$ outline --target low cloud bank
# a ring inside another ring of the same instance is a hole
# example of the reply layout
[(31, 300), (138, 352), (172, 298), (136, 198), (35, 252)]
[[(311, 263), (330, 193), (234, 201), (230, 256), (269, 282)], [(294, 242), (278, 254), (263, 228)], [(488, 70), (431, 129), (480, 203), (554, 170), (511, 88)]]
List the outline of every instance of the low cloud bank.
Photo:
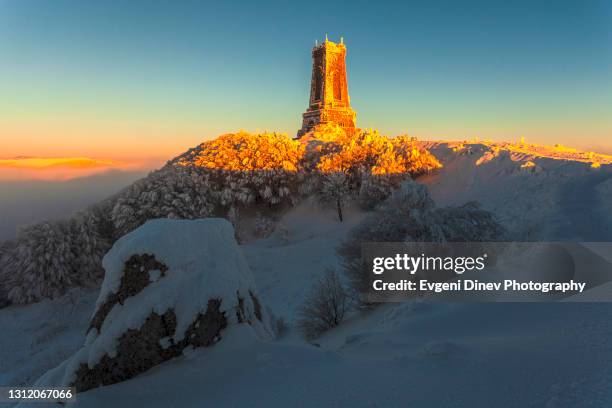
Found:
[(157, 167), (161, 164), (161, 160), (138, 160), (122, 161), (110, 159), (106, 159), (83, 157), (25, 157), (20, 157), (0, 159), (0, 181), (27, 180), (68, 180), (81, 178), (114, 170), (119, 170), (129, 172), (140, 171)]
[(66, 217), (117, 192), (139, 178), (144, 177), (148, 171), (142, 169), (129, 171), (115, 170), (105, 170), (101, 173), (67, 180), (14, 179), (10, 180), (0, 178), (0, 240), (15, 238), (17, 227), (47, 219), (52, 219)]

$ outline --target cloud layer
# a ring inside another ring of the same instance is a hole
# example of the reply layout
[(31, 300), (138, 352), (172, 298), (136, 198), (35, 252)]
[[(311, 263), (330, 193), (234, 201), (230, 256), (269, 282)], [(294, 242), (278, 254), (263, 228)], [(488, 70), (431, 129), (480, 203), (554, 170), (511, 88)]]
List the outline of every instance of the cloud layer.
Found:
[(38, 222), (47, 219), (54, 219), (66, 217), (117, 192), (137, 179), (147, 175), (142, 171), (131, 171), (109, 170), (98, 174), (67, 180), (0, 180), (0, 241), (13, 238), (18, 227), (22, 225)]
[(134, 171), (140, 171), (156, 167), (157, 163), (138, 161), (129, 162), (106, 159), (83, 157), (18, 157), (7, 159), (0, 159), (0, 180), (69, 180), (107, 172), (111, 170)]

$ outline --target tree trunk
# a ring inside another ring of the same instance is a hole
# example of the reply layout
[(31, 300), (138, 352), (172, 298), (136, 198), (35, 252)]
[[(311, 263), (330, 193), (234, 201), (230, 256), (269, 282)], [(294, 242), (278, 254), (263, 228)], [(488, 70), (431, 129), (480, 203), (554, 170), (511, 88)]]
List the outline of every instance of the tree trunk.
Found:
[(343, 222), (343, 218), (342, 209), (341, 199), (339, 197), (337, 200), (337, 209), (338, 215), (340, 222)]

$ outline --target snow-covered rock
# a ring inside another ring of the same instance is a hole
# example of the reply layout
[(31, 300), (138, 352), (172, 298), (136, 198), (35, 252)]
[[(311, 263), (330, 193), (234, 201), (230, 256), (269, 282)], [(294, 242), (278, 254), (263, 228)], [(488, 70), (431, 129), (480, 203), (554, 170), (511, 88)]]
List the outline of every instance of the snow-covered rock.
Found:
[(171, 358), (181, 355), (186, 348), (211, 346), (222, 339), (224, 330), (231, 325), (247, 323), (255, 337), (264, 340), (274, 337), (270, 316), (259, 300), (251, 272), (236, 242), (231, 224), (222, 219), (182, 220), (157, 219), (151, 221), (117, 241), (104, 258), (103, 263), (106, 274), (88, 330), (84, 346), (70, 358), (38, 380), (36, 386), (73, 386), (80, 391), (129, 379)]

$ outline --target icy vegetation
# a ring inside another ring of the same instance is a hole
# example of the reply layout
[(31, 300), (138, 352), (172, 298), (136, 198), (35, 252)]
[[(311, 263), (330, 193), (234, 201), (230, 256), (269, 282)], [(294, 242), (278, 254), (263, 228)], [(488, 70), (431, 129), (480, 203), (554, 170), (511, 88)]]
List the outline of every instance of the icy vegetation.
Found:
[(94, 284), (101, 278), (101, 257), (114, 241), (148, 221), (155, 218), (192, 219), (211, 217), (225, 217), (233, 223), (238, 240), (263, 233), (254, 230), (254, 213), (259, 213), (259, 218), (278, 219), (285, 210), (314, 195), (322, 205), (335, 207), (340, 222), (345, 205), (352, 201), (363, 204), (364, 208), (371, 208), (386, 197), (405, 179), (429, 172), (440, 167), (440, 163), (414, 140), (406, 137), (389, 138), (374, 131), (361, 131), (349, 136), (338, 126), (326, 126), (317, 129), (302, 140), (294, 140), (276, 133), (252, 134), (244, 132), (223, 135), (218, 138), (204, 143), (169, 162), (161, 169), (138, 181), (115, 196), (69, 220), (42, 223), (24, 228), (19, 232), (17, 239), (4, 245), (0, 257), (0, 295), (5, 302), (25, 303), (60, 295), (70, 287)]
[(424, 185), (408, 180), (374, 211), (368, 214), (363, 221), (354, 228), (338, 248), (338, 253), (342, 259), (343, 267), (355, 296), (362, 305), (366, 305), (365, 293), (367, 293), (368, 277), (361, 266), (361, 243), (366, 242), (498, 242), (506, 239), (507, 232), (496, 220), (493, 214), (480, 208), (477, 203), (471, 202), (455, 207), (436, 208)]
[(52, 298), (62, 294), (70, 287), (97, 285), (103, 273), (100, 260), (110, 246), (108, 238), (101, 234), (103, 221), (92, 211), (79, 214), (70, 219), (52, 222), (44, 222), (24, 227), (19, 232), (16, 240), (5, 243), (0, 254), (0, 295), (4, 295), (6, 300), (18, 303), (25, 303), (47, 298)]

